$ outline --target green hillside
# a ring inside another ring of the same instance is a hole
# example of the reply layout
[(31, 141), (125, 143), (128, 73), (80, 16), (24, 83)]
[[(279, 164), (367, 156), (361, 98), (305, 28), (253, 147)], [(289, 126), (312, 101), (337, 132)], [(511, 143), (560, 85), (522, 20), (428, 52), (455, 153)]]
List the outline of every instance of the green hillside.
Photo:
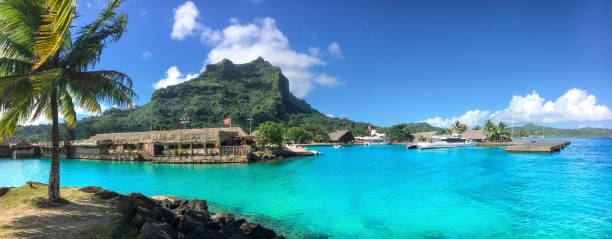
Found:
[(521, 136), (542, 135), (544, 132), (544, 136), (548, 138), (579, 138), (583, 137), (588, 138), (612, 138), (612, 129), (598, 128), (592, 128), (588, 127), (573, 129), (564, 129), (548, 127), (544, 126), (545, 127), (532, 124), (527, 124), (523, 126), (514, 127), (514, 132), (515, 136)]

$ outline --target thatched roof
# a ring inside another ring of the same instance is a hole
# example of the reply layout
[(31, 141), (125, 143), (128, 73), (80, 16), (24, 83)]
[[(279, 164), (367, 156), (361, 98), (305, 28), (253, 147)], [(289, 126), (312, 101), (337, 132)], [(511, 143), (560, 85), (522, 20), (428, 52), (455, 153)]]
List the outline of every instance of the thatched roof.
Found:
[(487, 134), (482, 130), (468, 130), (464, 132), (461, 135), (462, 138), (466, 138), (474, 140), (483, 140), (487, 139)]
[(117, 143), (133, 143), (137, 141), (142, 143), (147, 142), (204, 142), (220, 140), (223, 136), (231, 135), (231, 137), (241, 137), (248, 136), (240, 127), (231, 127), (229, 128), (215, 128), (193, 129), (184, 129), (159, 131), (137, 132), (118, 133), (100, 134), (94, 136), (84, 141), (95, 142), (106, 142), (111, 141)]
[(430, 131), (428, 132), (419, 132), (415, 134), (414, 133), (414, 137), (413, 141), (418, 141), (429, 138), (437, 134), (437, 132), (435, 131)]
[(339, 130), (334, 132), (328, 133), (328, 135), (331, 141), (336, 141), (340, 140), (340, 138), (350, 132), (349, 130)]

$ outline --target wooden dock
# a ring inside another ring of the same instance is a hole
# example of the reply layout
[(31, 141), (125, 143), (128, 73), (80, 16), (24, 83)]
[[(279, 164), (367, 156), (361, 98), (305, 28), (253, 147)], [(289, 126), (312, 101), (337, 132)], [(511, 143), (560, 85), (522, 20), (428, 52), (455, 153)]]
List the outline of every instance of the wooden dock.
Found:
[(506, 152), (521, 153), (525, 152), (526, 153), (550, 153), (558, 151), (562, 149), (572, 142), (566, 141), (514, 141), (506, 146)]

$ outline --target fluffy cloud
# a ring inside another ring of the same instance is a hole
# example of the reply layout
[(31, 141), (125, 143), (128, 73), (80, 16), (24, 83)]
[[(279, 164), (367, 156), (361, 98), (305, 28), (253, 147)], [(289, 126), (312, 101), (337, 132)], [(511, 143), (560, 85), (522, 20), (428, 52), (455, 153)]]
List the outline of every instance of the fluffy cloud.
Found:
[(188, 1), (174, 10), (174, 23), (172, 29), (171, 38), (177, 40), (183, 40), (185, 37), (190, 36), (195, 34), (195, 32), (203, 27), (197, 20), (199, 12), (195, 5), (192, 1)]
[(437, 127), (450, 128), (455, 121), (459, 121), (471, 127), (480, 124), (488, 118), (490, 114), (490, 112), (486, 110), (482, 111), (477, 109), (475, 110), (471, 110), (467, 112), (463, 115), (458, 117), (454, 117), (445, 119), (438, 117), (430, 118), (424, 121), (433, 126)]
[(584, 90), (574, 88), (569, 90), (555, 101), (547, 101), (543, 98), (535, 91), (525, 96), (513, 96), (508, 108), (491, 114), (492, 119), (507, 121), (514, 119), (514, 122), (542, 122), (547, 123), (570, 122), (600, 121), (612, 119), (612, 112), (606, 105), (598, 105), (596, 97), (590, 93), (590, 95)]
[(148, 61), (152, 60), (153, 55), (152, 54), (151, 52), (147, 51), (146, 51), (142, 53), (140, 57), (142, 57), (140, 58), (146, 61)]
[(563, 95), (554, 101), (547, 101), (543, 98), (535, 91), (524, 96), (513, 96), (507, 108), (490, 114), (489, 111), (472, 110), (459, 117), (453, 117), (449, 119), (444, 119), (440, 117), (436, 117), (424, 120), (433, 126), (442, 127), (449, 127), (456, 119), (470, 126), (480, 124), (487, 119), (490, 118), (496, 121), (501, 121), (519, 123), (550, 123), (573, 122), (582, 122), (612, 120), (612, 112), (607, 106), (598, 104), (595, 95), (589, 94), (584, 90), (574, 88), (569, 90)]
[[(202, 42), (211, 45), (212, 49), (206, 56), (205, 64), (215, 63), (226, 58), (237, 64), (246, 63), (254, 60), (258, 57), (262, 57), (274, 65), (280, 67), (283, 73), (290, 81), (290, 89), (296, 96), (301, 98), (305, 96), (318, 85), (330, 87), (340, 84), (337, 78), (313, 71), (315, 67), (327, 64), (321, 57), (323, 55), (320, 48), (313, 47), (308, 48), (307, 53), (299, 52), (291, 48), (287, 37), (278, 28), (274, 19), (268, 18), (256, 19), (252, 22), (243, 24), (234, 18), (230, 19), (230, 25), (221, 30), (213, 30), (198, 21), (199, 12), (193, 2), (189, 1), (175, 9), (175, 21), (171, 35), (173, 39), (181, 40), (188, 36), (199, 34)], [(324, 54), (337, 58), (343, 57), (337, 42), (332, 42)]]
[(331, 56), (335, 58), (343, 58), (342, 51), (341, 53), (340, 47), (338, 43), (334, 41), (328, 47), (328, 51)]
[(194, 78), (199, 74), (186, 74), (186, 75), (180, 72), (176, 66), (171, 66), (166, 72), (166, 74), (164, 78), (159, 81), (154, 83), (153, 86), (155, 89), (159, 89), (164, 88), (171, 85), (175, 85)]

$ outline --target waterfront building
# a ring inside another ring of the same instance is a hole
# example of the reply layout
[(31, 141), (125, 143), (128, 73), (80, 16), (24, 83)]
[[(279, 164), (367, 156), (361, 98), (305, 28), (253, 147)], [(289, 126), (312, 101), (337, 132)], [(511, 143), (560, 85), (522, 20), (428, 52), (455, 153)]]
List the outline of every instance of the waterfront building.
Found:
[(330, 142), (337, 143), (343, 143), (345, 144), (352, 143), (355, 138), (351, 132), (350, 130), (341, 130), (329, 133), (328, 132), (329, 139), (330, 137)]
[(481, 130), (468, 130), (464, 132), (461, 135), (462, 138), (470, 139), (473, 141), (478, 142), (482, 142), (487, 140), (488, 136), (485, 131)]

